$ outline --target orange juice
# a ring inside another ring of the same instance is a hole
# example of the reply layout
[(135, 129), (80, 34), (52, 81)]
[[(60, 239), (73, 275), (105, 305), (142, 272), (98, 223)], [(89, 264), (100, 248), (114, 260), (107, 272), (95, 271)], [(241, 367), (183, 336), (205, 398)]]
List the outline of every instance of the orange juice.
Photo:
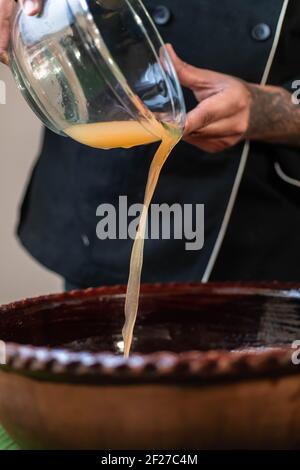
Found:
[(78, 141), (89, 146), (99, 148), (114, 148), (121, 147), (126, 148), (161, 141), (160, 145), (154, 156), (149, 172), (144, 201), (144, 207), (141, 216), (137, 233), (132, 250), (125, 305), (125, 323), (122, 331), (124, 342), (124, 356), (128, 357), (130, 352), (138, 309), (142, 267), (143, 259), (144, 241), (147, 221), (148, 211), (159, 177), (162, 168), (169, 155), (182, 136), (181, 129), (172, 126), (164, 125), (153, 119), (151, 122), (151, 128), (152, 132), (148, 131), (137, 121), (112, 122), (78, 125), (65, 130), (66, 134)]
[(181, 130), (174, 128), (161, 126), (161, 143), (152, 161), (148, 177), (145, 194), (144, 203), (144, 207), (142, 212), (138, 230), (134, 243), (131, 256), (129, 276), (127, 288), (125, 307), (125, 324), (123, 328), (124, 350), (124, 356), (127, 357), (129, 356), (137, 314), (143, 261), (144, 240), (147, 222), (148, 211), (159, 177), (162, 168), (169, 155), (182, 136)]
[(107, 122), (75, 125), (65, 130), (65, 133), (75, 140), (83, 144), (96, 148), (108, 149), (121, 147), (126, 148), (157, 142), (160, 138), (146, 130), (138, 121), (115, 121), (113, 122)]

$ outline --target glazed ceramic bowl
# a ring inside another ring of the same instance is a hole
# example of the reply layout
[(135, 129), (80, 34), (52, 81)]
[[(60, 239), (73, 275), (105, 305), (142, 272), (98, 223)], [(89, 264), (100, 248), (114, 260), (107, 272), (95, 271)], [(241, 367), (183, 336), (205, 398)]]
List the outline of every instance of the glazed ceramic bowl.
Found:
[(6, 364), (0, 369), (0, 421), (10, 434), (23, 448), (60, 449), (145, 449), (300, 448), (300, 367), (294, 341), (300, 339), (300, 286), (274, 284), (248, 285), (235, 284), (173, 285), (145, 285), (142, 289), (139, 314), (133, 346), (133, 355), (125, 361), (120, 353), (122, 348), (121, 329), (123, 321), (124, 287), (94, 289), (31, 299), (0, 308), (0, 338), (6, 342)]

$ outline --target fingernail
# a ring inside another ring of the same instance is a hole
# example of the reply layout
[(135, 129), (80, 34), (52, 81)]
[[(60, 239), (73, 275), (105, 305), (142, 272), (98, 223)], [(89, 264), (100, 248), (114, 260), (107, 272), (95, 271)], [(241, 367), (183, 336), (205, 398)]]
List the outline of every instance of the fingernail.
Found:
[(166, 45), (167, 49), (173, 52), (175, 52), (173, 47), (171, 43), (167, 43)]
[(8, 53), (6, 52), (0, 52), (0, 62), (1, 62), (6, 65), (10, 64), (9, 63), (9, 60)]
[(38, 13), (39, 7), (39, 2), (36, 0), (23, 0), (23, 8), (26, 14), (29, 15), (34, 15)]

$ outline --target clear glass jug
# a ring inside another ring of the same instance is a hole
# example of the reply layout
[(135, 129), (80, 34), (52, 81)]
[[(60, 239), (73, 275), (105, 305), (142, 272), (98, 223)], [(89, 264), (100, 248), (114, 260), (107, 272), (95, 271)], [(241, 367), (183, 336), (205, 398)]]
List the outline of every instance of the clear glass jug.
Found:
[[(28, 17), (19, 9), (14, 20), (10, 50), (10, 65), (18, 85), (29, 104), (48, 128), (62, 135), (69, 135), (82, 142), (71, 130), (80, 125), (116, 122), (121, 123), (136, 122), (151, 134), (149, 141), (158, 140), (158, 136), (153, 136), (153, 116), (159, 121), (183, 129), (185, 121), (185, 106), (181, 88), (168, 53), (150, 16), (140, 0), (45, 0), (42, 14), (38, 17)], [(117, 125), (114, 132), (118, 132)]]

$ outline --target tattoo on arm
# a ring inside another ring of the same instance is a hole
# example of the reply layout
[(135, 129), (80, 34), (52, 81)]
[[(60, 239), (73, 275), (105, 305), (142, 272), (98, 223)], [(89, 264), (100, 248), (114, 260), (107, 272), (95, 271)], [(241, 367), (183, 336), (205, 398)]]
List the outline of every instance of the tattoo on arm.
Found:
[(287, 145), (300, 147), (300, 106), (293, 103), (291, 94), (282, 88), (270, 86), (262, 86), (247, 84), (252, 98), (252, 104), (250, 114), (250, 120), (248, 130), (246, 136), (248, 140), (256, 140)]

